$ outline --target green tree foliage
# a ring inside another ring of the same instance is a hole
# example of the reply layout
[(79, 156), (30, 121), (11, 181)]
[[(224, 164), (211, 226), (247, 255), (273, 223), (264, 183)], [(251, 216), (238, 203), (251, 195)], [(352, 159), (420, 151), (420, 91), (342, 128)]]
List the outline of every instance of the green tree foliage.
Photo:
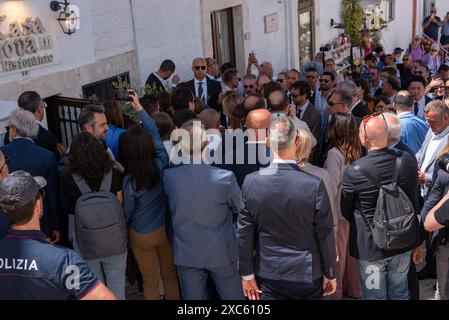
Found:
[(353, 45), (359, 44), (361, 40), (360, 32), (363, 27), (364, 19), (364, 14), (363, 9), (361, 6), (361, 0), (343, 0), (343, 7), (344, 5), (342, 16), (343, 24), (347, 35)]

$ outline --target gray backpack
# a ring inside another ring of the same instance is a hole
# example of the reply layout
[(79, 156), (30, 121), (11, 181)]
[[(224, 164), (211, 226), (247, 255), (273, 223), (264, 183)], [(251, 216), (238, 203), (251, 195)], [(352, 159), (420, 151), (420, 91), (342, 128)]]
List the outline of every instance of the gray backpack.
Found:
[(419, 245), (420, 240), (419, 222), (413, 206), (410, 200), (401, 187), (397, 184), (400, 166), (401, 166), (401, 158), (397, 157), (393, 175), (393, 179), (390, 184), (382, 185), (366, 170), (357, 165), (353, 168), (361, 173), (380, 189), (375, 212), (372, 223), (368, 222), (364, 212), (361, 211), (361, 215), (369, 227), (375, 244), (382, 250), (399, 250)]
[(125, 216), (121, 205), (116, 196), (109, 191), (112, 183), (112, 170), (105, 175), (99, 191), (92, 191), (83, 178), (77, 174), (72, 175), (73, 179), (83, 195), (76, 202), (74, 213), (75, 221), (75, 236), (80, 253), (83, 258), (88, 260), (108, 257), (124, 253), (127, 249)]

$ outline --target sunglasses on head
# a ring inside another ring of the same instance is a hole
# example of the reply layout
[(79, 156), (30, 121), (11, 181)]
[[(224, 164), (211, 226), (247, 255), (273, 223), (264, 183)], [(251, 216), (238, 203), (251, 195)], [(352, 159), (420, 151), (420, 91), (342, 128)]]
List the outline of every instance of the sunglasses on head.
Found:
[[(382, 117), (386, 124), (386, 122), (387, 122), (384, 115), (384, 112), (378, 112), (371, 114), (364, 117), (362, 121), (363, 125), (364, 123), (365, 130), (366, 132), (366, 126), (370, 120), (380, 115), (382, 115)], [(383, 109), (383, 106), (382, 107)]]
[(206, 70), (207, 67), (205, 66), (196, 66), (194, 67), (196, 71), (197, 69), (198, 71), (201, 70)]

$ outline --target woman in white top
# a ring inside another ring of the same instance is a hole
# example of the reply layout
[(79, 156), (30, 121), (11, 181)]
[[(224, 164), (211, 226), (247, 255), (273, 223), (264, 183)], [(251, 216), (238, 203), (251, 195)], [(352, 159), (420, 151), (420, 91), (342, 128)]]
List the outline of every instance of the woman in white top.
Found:
[(352, 298), (362, 298), (362, 292), (355, 259), (349, 255), (349, 231), (350, 223), (341, 215), (341, 186), (344, 172), (347, 166), (351, 164), (362, 156), (362, 148), (358, 133), (358, 126), (356, 120), (351, 114), (337, 113), (334, 117), (334, 125), (331, 130), (331, 136), (336, 146), (330, 150), (324, 167), (327, 171), (330, 177), (331, 188), (335, 196), (333, 200), (336, 208), (336, 212), (338, 219), (337, 238), (337, 253), (339, 257), (337, 264), (337, 290), (333, 298), (337, 300), (342, 299), (344, 290)]

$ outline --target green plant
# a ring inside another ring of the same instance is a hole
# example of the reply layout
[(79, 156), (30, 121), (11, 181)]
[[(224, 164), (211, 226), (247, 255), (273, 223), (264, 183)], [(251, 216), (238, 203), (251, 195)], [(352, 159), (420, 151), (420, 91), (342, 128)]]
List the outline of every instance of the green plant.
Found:
[(358, 45), (361, 41), (361, 29), (363, 28), (364, 18), (364, 14), (363, 9), (361, 6), (361, 0), (343, 0), (343, 8), (342, 19), (346, 34), (347, 34), (350, 40), (353, 45)]
[[(124, 101), (119, 101), (123, 113), (127, 115), (132, 119), (136, 121), (138, 120), (138, 117), (136, 112), (134, 108), (130, 105)], [(117, 82), (113, 82), (112, 85), (115, 90), (127, 90), (131, 88), (131, 85), (125, 80), (121, 78), (123, 77), (118, 76), (117, 78)]]

